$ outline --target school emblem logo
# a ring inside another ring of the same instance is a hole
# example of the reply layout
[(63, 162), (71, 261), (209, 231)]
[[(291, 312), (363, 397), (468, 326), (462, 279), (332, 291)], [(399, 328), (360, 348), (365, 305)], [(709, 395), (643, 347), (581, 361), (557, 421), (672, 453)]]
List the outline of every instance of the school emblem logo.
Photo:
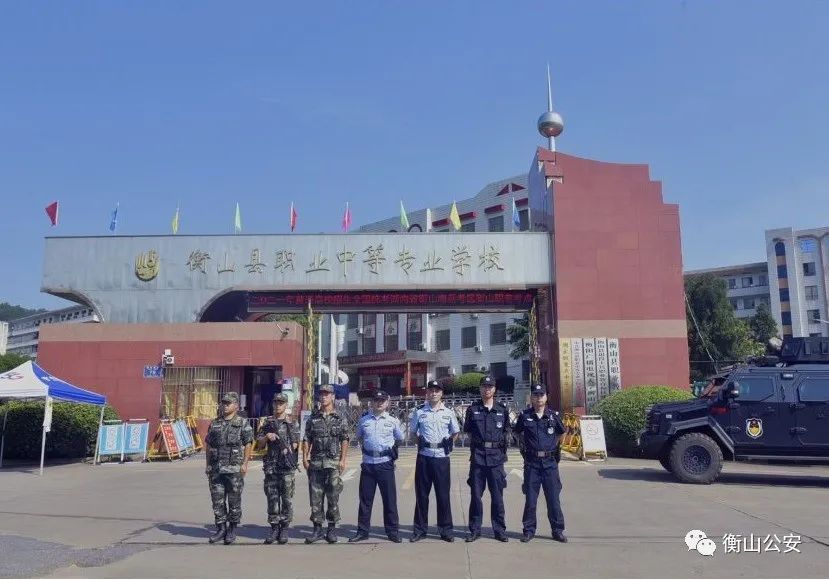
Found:
[(750, 438), (756, 439), (762, 436), (763, 432), (762, 420), (758, 418), (750, 418), (746, 420), (746, 433)]

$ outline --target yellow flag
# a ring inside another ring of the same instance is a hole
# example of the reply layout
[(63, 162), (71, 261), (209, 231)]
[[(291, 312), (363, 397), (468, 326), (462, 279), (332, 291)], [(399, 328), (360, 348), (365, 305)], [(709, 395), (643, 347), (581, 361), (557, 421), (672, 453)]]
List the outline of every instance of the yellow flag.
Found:
[(173, 235), (176, 235), (179, 228), (179, 209), (178, 206), (171, 224), (172, 231)]
[(449, 219), (455, 230), (459, 230), (461, 227), (461, 223), (457, 207), (455, 202), (453, 202), (449, 217)]

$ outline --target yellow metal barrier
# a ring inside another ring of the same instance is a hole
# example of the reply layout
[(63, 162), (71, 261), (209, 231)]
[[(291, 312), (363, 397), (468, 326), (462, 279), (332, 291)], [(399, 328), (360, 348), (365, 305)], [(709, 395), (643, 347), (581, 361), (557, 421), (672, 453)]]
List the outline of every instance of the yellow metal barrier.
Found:
[(580, 458), (582, 457), (582, 441), (580, 427), (579, 417), (572, 413), (565, 413), (563, 421), (565, 428), (565, 433), (562, 438), (561, 449)]

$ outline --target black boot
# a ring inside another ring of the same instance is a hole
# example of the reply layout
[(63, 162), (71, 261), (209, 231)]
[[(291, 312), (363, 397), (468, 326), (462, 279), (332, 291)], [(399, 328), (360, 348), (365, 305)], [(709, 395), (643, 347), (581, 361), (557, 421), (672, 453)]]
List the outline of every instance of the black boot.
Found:
[(277, 543), (281, 545), (288, 543), (287, 530), (287, 524), (280, 524), (278, 532)]
[(280, 532), (280, 528), (279, 524), (271, 524), (271, 528), (270, 532), (264, 541), (264, 544), (271, 544), (277, 541)]
[(331, 544), (337, 543), (338, 539), (336, 532), (336, 524), (329, 523), (326, 535), (325, 536), (326, 541)]
[(221, 523), (217, 524), (217, 528), (215, 533), (209, 537), (208, 541), (212, 544), (224, 539), (226, 532), (226, 523)]
[(321, 524), (315, 523), (314, 522), (313, 527), (312, 535), (304, 540), (306, 544), (310, 544), (315, 543), (325, 537), (324, 533), (323, 533)]
[(225, 536), (224, 543), (225, 545), (229, 545), (233, 543), (236, 539), (236, 531), (237, 523), (232, 522), (228, 524), (227, 532)]

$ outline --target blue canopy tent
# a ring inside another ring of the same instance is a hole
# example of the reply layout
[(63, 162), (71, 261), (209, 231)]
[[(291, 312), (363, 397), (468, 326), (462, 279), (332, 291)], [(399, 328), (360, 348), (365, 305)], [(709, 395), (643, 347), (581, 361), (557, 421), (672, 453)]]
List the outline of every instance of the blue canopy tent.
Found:
[[(15, 398), (19, 399), (38, 398), (45, 398), (45, 409), (41, 447), (40, 474), (43, 474), (46, 434), (51, 429), (52, 411), (52, 404), (54, 400), (76, 403), (96, 405), (102, 407), (99, 422), (99, 433), (107, 398), (99, 394), (80, 388), (51, 375), (35, 363), (29, 360), (21, 365), (0, 375), (0, 398)], [(2, 467), (6, 423), (8, 410), (4, 416), (2, 438), (0, 442), (0, 467)]]

